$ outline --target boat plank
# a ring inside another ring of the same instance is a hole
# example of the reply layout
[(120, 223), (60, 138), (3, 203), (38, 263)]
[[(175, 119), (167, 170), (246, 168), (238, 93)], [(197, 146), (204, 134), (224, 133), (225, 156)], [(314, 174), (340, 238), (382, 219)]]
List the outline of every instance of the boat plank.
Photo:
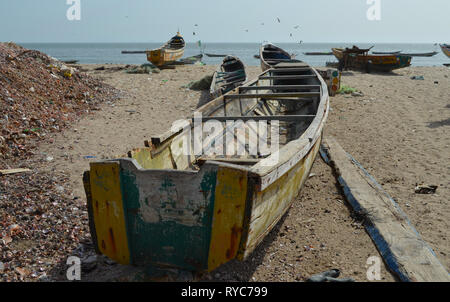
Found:
[(365, 226), (391, 270), (403, 281), (436, 282), (450, 281), (449, 274), (436, 257), (432, 250), (416, 231), (409, 221), (406, 215), (395, 202), (367, 172), (344, 150), (334, 138), (330, 137), (325, 142), (330, 160), (339, 175), (339, 180), (350, 203), (356, 211), (364, 214), (369, 221)]

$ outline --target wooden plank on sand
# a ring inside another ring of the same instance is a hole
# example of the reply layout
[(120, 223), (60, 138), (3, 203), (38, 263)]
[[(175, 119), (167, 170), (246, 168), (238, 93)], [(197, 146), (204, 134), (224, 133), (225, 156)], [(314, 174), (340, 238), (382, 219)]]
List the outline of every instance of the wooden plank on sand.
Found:
[(369, 173), (349, 154), (339, 145), (335, 139), (329, 137), (323, 144), (328, 153), (329, 161), (339, 176), (339, 181), (349, 202), (357, 213), (362, 214), (365, 219), (365, 227), (391, 271), (397, 275), (401, 281), (434, 282), (450, 281), (449, 274), (439, 261), (431, 248), (420, 236), (398, 204), (389, 196)]
[(19, 168), (17, 169), (12, 169), (4, 170), (0, 170), (0, 175), (5, 175), (14, 174), (28, 172), (32, 171), (29, 169), (23, 168)]

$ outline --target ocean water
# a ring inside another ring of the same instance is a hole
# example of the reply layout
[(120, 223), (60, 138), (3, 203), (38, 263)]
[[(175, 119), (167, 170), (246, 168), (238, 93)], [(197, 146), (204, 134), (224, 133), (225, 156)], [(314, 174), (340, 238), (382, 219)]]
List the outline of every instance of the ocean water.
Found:
[[(121, 50), (143, 50), (152, 49), (160, 47), (163, 43), (18, 43), (27, 48), (39, 50), (49, 55), (61, 60), (77, 60), (83, 64), (141, 64), (146, 63), (146, 58), (145, 54), (121, 54)], [(417, 53), (437, 51), (437, 55), (433, 57), (414, 57), (412, 61), (412, 66), (441, 66), (445, 63), (450, 63), (450, 59), (445, 56), (438, 45), (432, 44), (366, 44), (360, 43), (356, 45), (363, 48), (375, 47), (371, 50), (378, 51), (401, 51), (407, 53)], [(275, 44), (291, 53), (297, 54), (297, 58), (304, 61), (313, 66), (325, 66), (327, 62), (336, 62), (335, 56), (307, 56), (302, 53), (307, 52), (330, 52), (332, 47), (351, 47), (353, 43), (304, 43), (300, 44), (286, 43)], [(259, 59), (254, 58), (254, 54), (259, 54), (260, 43), (203, 43), (204, 52), (215, 54), (228, 54), (237, 56), (246, 64), (252, 66), (259, 66)], [(185, 53), (185, 57), (196, 55), (200, 53), (200, 47), (195, 43), (187, 43)], [(217, 65), (221, 62), (223, 58), (210, 58), (204, 55), (203, 62), (208, 65)]]

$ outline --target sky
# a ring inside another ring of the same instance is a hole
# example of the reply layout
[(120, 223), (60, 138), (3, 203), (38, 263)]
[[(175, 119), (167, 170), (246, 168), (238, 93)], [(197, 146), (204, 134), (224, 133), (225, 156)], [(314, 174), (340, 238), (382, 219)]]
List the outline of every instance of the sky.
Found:
[[(180, 29), (187, 42), (257, 42), (269, 41), (277, 43), (284, 42), (347, 42), (370, 43), (450, 43), (450, 0), (268, 0), (114, 0), (80, 0), (81, 20), (68, 21), (66, 14), (71, 5), (66, 4), (68, 0), (0, 0), (0, 41), (12, 41), (22, 43), (67, 42), (165, 42)], [(371, 21), (367, 17), (367, 11), (376, 1), (380, 1), (380, 20)]]

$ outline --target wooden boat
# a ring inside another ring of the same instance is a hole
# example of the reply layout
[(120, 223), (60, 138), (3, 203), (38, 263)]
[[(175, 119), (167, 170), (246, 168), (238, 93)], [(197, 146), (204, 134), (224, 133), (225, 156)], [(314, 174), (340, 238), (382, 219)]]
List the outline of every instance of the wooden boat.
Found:
[(293, 56), (284, 50), (274, 45), (269, 43), (270, 44), (265, 44), (261, 46), (260, 51), (261, 68), (264, 71), (280, 63), (285, 62), (302, 62), (294, 59)]
[(239, 86), (247, 80), (247, 78), (244, 65), (240, 59), (236, 57), (232, 56), (227, 56), (214, 74), (213, 79), (211, 84), (210, 93), (212, 99), (213, 99), (234, 89)]
[(179, 59), (183, 56), (185, 47), (185, 42), (182, 36), (178, 32), (177, 35), (172, 38), (164, 45), (160, 48), (154, 50), (146, 51), (147, 56), (147, 60), (157, 66), (162, 66), (169, 63), (173, 62)]
[(402, 52), (400, 51), (386, 52), (372, 51), (372, 54), (383, 55), (390, 55), (399, 54)]
[(443, 52), (446, 56), (450, 58), (450, 45), (444, 44), (440, 45), (440, 46)]
[(333, 53), (331, 52), (304, 52), (304, 55), (311, 56), (324, 56), (333, 55)]
[(216, 54), (205, 53), (206, 56), (211, 57), (225, 57), (228, 55)]
[(370, 48), (368, 49), (360, 49), (355, 46), (350, 49), (333, 48), (333, 53), (339, 61), (339, 70), (348, 69), (360, 70), (368, 72), (374, 71), (385, 72), (389, 72), (393, 70), (410, 66), (412, 58), (410, 56), (396, 55), (369, 55)]
[(438, 54), (438, 52), (437, 52), (433, 51), (435, 52), (421, 53), (400, 53), (400, 55), (414, 57), (430, 57), (434, 56)]
[[(83, 174), (92, 239), (98, 252), (120, 263), (150, 268), (161, 267), (195, 271), (211, 271), (233, 259), (246, 259), (289, 209), (307, 179), (320, 147), (323, 129), (329, 112), (329, 98), (326, 84), (315, 70), (304, 63), (280, 63), (276, 67), (265, 71), (255, 79), (212, 101), (202, 107), (187, 121), (176, 123), (170, 131), (147, 142), (146, 147), (133, 150), (121, 158), (90, 163), (90, 170)], [(222, 156), (218, 150), (225, 141), (227, 146), (240, 147), (241, 154), (232, 156)], [(256, 123), (270, 122), (271, 131), (256, 132)], [(250, 149), (258, 140), (260, 144), (271, 144), (266, 151)], [(209, 132), (208, 122), (213, 122), (219, 131)], [(235, 129), (246, 129), (245, 133), (241, 132), (235, 133)], [(271, 146), (280, 146), (276, 152)]]

